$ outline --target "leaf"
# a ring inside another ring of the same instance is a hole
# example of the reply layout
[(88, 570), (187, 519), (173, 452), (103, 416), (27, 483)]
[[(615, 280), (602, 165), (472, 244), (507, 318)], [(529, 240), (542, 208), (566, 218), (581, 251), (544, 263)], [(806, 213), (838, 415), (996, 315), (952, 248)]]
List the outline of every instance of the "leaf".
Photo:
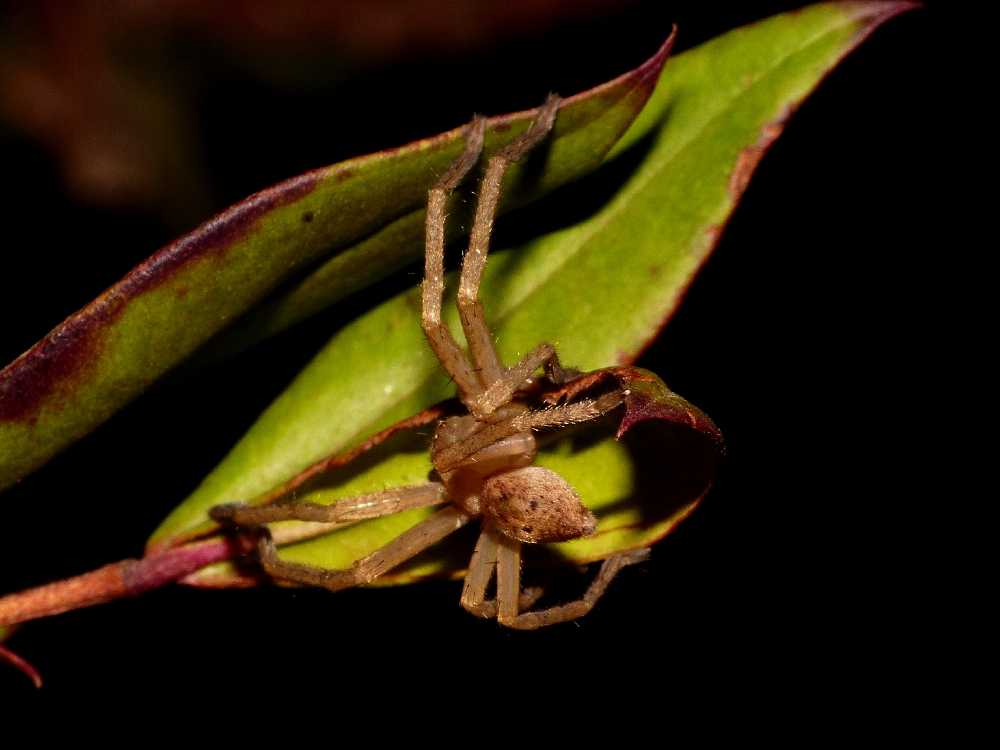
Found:
[[(708, 416), (667, 388), (655, 374), (637, 367), (615, 367), (591, 372), (540, 398), (551, 404), (571, 401), (610, 381), (622, 392), (624, 404), (616, 433), (609, 424), (614, 414), (594, 425), (558, 435), (557, 443), (542, 448), (539, 462), (572, 479), (576, 472), (579, 486), (589, 486), (587, 504), (599, 518), (599, 531), (592, 536), (547, 547), (578, 563), (602, 559), (615, 552), (648, 546), (662, 537), (693, 510), (709, 487), (723, 449), (722, 434)], [(430, 431), (418, 429), (430, 425), (449, 412), (448, 406), (439, 405), (386, 428), (356, 447), (315, 464), (284, 485), (249, 502), (264, 505), (291, 497), (324, 497), (323, 486), (338, 485), (345, 476), (365, 472), (365, 466), (393, 464), (397, 471), (405, 464), (392, 460), (400, 457), (425, 478), (432, 468), (428, 459)], [(296, 560), (333, 568), (345, 568), (359, 557), (391, 540), (415, 521), (434, 513), (433, 508), (346, 527), (295, 521), (268, 524), (279, 546), (316, 538), (315, 544), (297, 543), (291, 553)], [(606, 493), (592, 482), (594, 471), (584, 471), (580, 455), (608, 462), (601, 452), (610, 433), (619, 439), (638, 425), (653, 422), (654, 431), (646, 429), (619, 454), (629, 465), (645, 462), (647, 471), (658, 472), (663, 480), (651, 488), (657, 495), (636, 504), (636, 486), (630, 485), (623, 496), (621, 481), (614, 483)], [(468, 547), (450, 540), (430, 554), (395, 569), (377, 581), (382, 586), (458, 571), (468, 555)], [(186, 579), (187, 583), (213, 587), (242, 586), (257, 582), (256, 577), (239, 575), (229, 561), (204, 568)], [(330, 544), (341, 535), (343, 544)]]
[[(251, 324), (217, 347), (230, 352), (374, 281), (416, 258), (421, 249), (411, 235), (421, 225), (427, 190), (463, 146), (463, 127), (432, 138), (309, 172), (251, 196), (155, 254), (85, 308), (70, 317), (0, 373), (0, 490), (11, 485), (105, 420), (252, 307), (260, 303), (283, 282), (299, 276), (326, 259), (328, 264), (294, 288), (277, 315), (265, 310), (263, 330)], [(595, 168), (646, 102), (669, 49), (669, 40), (653, 58), (629, 74), (564, 101), (544, 171), (519, 180), (520, 169), (511, 175), (508, 208), (537, 197)], [(487, 151), (497, 149), (526, 127), (531, 111), (491, 118), (488, 126)]]
[[(581, 223), (539, 238), (516, 250), (493, 253), (484, 281), (484, 304), (505, 361), (513, 361), (543, 339), (556, 343), (564, 362), (585, 369), (632, 362), (670, 316), (691, 280), (713, 248), (763, 152), (779, 134), (790, 113), (842, 57), (885, 20), (911, 7), (911, 3), (825, 3), (739, 29), (673, 59), (646, 108), (615, 153), (649, 141), (646, 157), (613, 199)], [(199, 488), (165, 520), (150, 540), (150, 552), (212, 531), (205, 512), (217, 503), (251, 499), (275, 487), (324, 456), (354, 446), (369, 435), (452, 394), (452, 389), (425, 345), (418, 321), (419, 294), (413, 289), (376, 308), (342, 329), (267, 411)], [(539, 461), (565, 476), (600, 517), (599, 534), (609, 541), (601, 554), (636, 543), (637, 534), (615, 541), (619, 510), (629, 519), (663, 518), (642, 499), (655, 499), (663, 484), (633, 443), (569, 438), (545, 449)], [(430, 465), (422, 442), (398, 436), (360, 462), (335, 473), (324, 486), (303, 492), (300, 499), (321, 502), (395, 485), (425, 481)], [(286, 546), (281, 553), (288, 559), (336, 567), (363, 555), (417, 522), (427, 511), (414, 511), (340, 530), (321, 538)], [(442, 560), (430, 553), (396, 581), (459, 568), (466, 561)], [(559, 548), (571, 560), (592, 560), (596, 552), (581, 539)], [(215, 567), (189, 580), (213, 585), (233, 580), (227, 570)], [(672, 459), (668, 445), (657, 454), (659, 463)], [(458, 332), (456, 314), (448, 322)]]

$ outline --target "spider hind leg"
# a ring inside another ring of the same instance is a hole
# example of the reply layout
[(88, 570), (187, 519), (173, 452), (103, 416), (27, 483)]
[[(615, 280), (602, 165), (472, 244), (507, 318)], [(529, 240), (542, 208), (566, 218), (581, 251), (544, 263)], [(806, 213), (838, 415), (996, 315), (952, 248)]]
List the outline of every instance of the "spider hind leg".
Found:
[[(577, 619), (589, 613), (618, 573), (627, 566), (641, 562), (648, 558), (650, 550), (646, 548), (619, 553), (604, 560), (597, 575), (581, 598), (573, 602), (536, 611), (527, 611), (542, 594), (542, 588), (520, 588), (520, 543), (487, 526), (482, 532), (473, 555), (463, 589), (461, 604), (467, 611), (484, 618), (496, 617), (501, 624), (512, 629), (531, 630)], [(485, 600), (486, 590), (495, 573), (497, 579), (496, 600)]]
[(645, 548), (616, 554), (604, 560), (597, 575), (581, 598), (575, 601), (541, 610), (526, 612), (520, 612), (518, 592), (520, 587), (520, 541), (507, 538), (499, 547), (497, 564), (498, 620), (503, 626), (521, 630), (532, 630), (578, 619), (589, 613), (606, 591), (610, 583), (623, 568), (647, 560), (651, 550)]

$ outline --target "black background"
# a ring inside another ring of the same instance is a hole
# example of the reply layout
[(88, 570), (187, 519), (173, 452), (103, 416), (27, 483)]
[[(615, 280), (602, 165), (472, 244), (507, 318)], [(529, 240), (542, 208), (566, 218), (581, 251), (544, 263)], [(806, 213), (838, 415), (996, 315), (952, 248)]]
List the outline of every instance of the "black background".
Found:
[[(935, 95), (938, 90), (928, 40), (937, 18), (926, 8), (891, 21), (843, 63), (802, 107), (762, 163), (718, 248), (672, 322), (640, 361), (713, 416), (727, 437), (729, 453), (713, 492), (689, 521), (655, 548), (651, 562), (624, 573), (595, 611), (580, 622), (524, 635), (473, 619), (458, 607), (459, 584), (445, 582), (339, 593), (276, 590), (208, 592), (172, 587), (132, 599), (31, 624), (9, 643), (38, 666), (48, 681), (41, 697), (171, 692), (188, 700), (216, 691), (259, 700), (262, 685), (302, 686), (304, 679), (321, 679), (325, 701), (365, 696), (364, 704), (404, 700), (425, 704), (489, 694), (500, 679), (598, 690), (645, 676), (660, 685), (697, 676), (703, 685), (777, 681), (803, 696), (835, 677), (853, 672), (861, 684), (905, 662), (906, 640), (898, 621), (912, 585), (904, 545), (878, 523), (900, 500), (897, 426), (906, 415), (905, 383), (923, 355), (917, 348), (917, 275), (934, 252)], [(294, 97), (239, 79), (206, 97), (200, 108), (218, 208), (299, 171), (451, 128), (475, 111), (495, 113), (535, 106), (552, 89), (568, 95), (618, 75), (648, 58), (676, 20), (679, 52), (738, 25), (800, 5), (795, 2), (637, 3), (611, 15), (454, 57), (443, 55), (370, 71), (331, 102), (313, 94)], [(139, 554), (150, 531), (217, 461), (337, 325), (369, 303), (336, 310), (231, 365), (155, 390), (5, 495), (0, 550), (0, 592), (38, 584)], [(5, 243), (0, 281), (0, 357), (6, 362), (172, 237), (176, 230), (144, 214), (113, 212), (76, 204), (62, 194), (55, 164), (32, 142), (6, 134), (2, 144), (6, 176), (5, 222), (22, 241)], [(30, 692), (24, 677), (0, 667), (0, 694)], [(530, 210), (501, 223), (512, 238), (533, 218)], [(247, 368), (260, 374), (251, 381), (234, 376)], [(546, 208), (563, 211), (571, 196)]]

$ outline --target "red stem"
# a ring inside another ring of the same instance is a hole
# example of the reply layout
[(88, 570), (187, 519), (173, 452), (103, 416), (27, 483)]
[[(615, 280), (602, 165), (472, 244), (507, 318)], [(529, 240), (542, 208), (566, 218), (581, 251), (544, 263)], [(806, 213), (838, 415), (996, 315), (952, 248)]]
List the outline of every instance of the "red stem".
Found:
[(204, 541), (165, 550), (141, 559), (129, 559), (107, 565), (85, 574), (20, 592), (0, 598), (0, 627), (10, 625), (143, 593), (180, 579), (210, 564), (229, 559), (240, 551), (229, 539), (216, 537)]
[(41, 688), (42, 684), (42, 679), (40, 674), (36, 668), (24, 659), (0, 644), (0, 661), (5, 661), (26, 675), (34, 684), (36, 688)]
[[(206, 540), (157, 552), (140, 559), (129, 559), (107, 565), (88, 573), (13, 594), (0, 598), (0, 627), (14, 625), (35, 619), (143, 593), (181, 579), (208, 565), (230, 559), (245, 550), (228, 538), (214, 537)], [(0, 643), (0, 661), (5, 661), (28, 676), (38, 689), (42, 684), (41, 675), (30, 663)]]

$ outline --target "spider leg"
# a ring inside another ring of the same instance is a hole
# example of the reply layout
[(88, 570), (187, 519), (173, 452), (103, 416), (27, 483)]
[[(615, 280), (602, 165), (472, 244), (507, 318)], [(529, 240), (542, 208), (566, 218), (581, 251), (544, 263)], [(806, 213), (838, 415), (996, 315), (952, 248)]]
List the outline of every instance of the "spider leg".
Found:
[[(464, 607), (467, 611), (474, 615), (488, 620), (495, 619), (498, 613), (498, 604), (496, 599), (483, 601), (478, 607)], [(543, 587), (526, 587), (521, 592), (518, 598), (518, 606), (520, 611), (528, 609), (543, 595), (544, 591)]]
[(509, 537), (498, 535), (497, 574), (496, 596), (497, 600), (497, 619), (502, 624), (507, 625), (517, 620), (519, 613), (520, 575), (521, 559), (521, 542)]
[(582, 373), (578, 370), (562, 366), (555, 348), (550, 343), (542, 343), (522, 358), (518, 364), (505, 370), (499, 379), (494, 380), (482, 393), (469, 403), (470, 412), (477, 420), (496, 423), (500, 421), (495, 414), (498, 409), (511, 401), (517, 391), (525, 386), (534, 371), (540, 366), (544, 366), (545, 373), (550, 382), (556, 385), (563, 385)]
[(497, 547), (495, 537), (484, 525), (476, 544), (463, 585), (461, 600), (462, 607), (476, 614), (483, 604), (487, 587), (495, 572), (497, 557)]
[(425, 276), (422, 289), (422, 326), (431, 347), (444, 368), (456, 383), (463, 403), (480, 392), (481, 386), (464, 353), (441, 318), (441, 311), (444, 288), (444, 256), (446, 209), (448, 197), (476, 163), (483, 148), (485, 120), (477, 116), (469, 125), (464, 152), (429, 191), (426, 221), (425, 248)]
[(559, 367), (557, 354), (551, 344), (543, 343), (530, 352), (515, 366), (505, 370), (502, 375), (498, 378), (470, 404), (470, 412), (478, 419), (485, 419), (502, 406), (508, 403), (516, 392), (539, 366), (546, 365), (546, 370), (550, 370), (550, 363), (555, 361), (555, 367)]
[[(480, 535), (465, 579), (461, 600), (462, 607), (474, 615), (487, 619), (496, 618), (498, 608), (496, 600), (485, 600), (486, 590), (495, 572), (497, 559), (497, 532), (485, 527)], [(520, 594), (518, 604), (521, 610), (531, 607), (542, 594), (542, 589), (538, 587), (524, 589)]]
[(466, 459), (481, 450), (511, 435), (522, 432), (550, 427), (561, 427), (592, 420), (597, 418), (619, 405), (623, 399), (620, 391), (612, 391), (594, 399), (589, 399), (535, 411), (525, 412), (504, 420), (487, 426), (465, 439), (443, 448), (435, 454), (434, 460), (435, 466), (439, 472), (447, 472), (457, 467)]
[(482, 306), (478, 299), (479, 286), (487, 258), (490, 238), (502, 188), (503, 177), (511, 163), (516, 162), (542, 141), (551, 130), (561, 99), (551, 94), (538, 111), (530, 126), (521, 136), (490, 158), (480, 189), (473, 226), (471, 230), (469, 247), (463, 259), (458, 297), (458, 306), (464, 333), (469, 346), (471, 356), (483, 385), (487, 386), (503, 376), (503, 369), (494, 346), (491, 332), (486, 322)]
[(314, 503), (282, 502), (269, 505), (252, 506), (239, 503), (219, 505), (212, 508), (209, 513), (214, 520), (242, 527), (251, 527), (279, 521), (292, 520), (334, 524), (346, 524), (391, 514), (415, 508), (439, 504), (446, 501), (444, 486), (436, 481), (424, 484), (394, 488), (379, 492), (341, 499), (328, 505)]
[(335, 591), (369, 583), (393, 568), (418, 554), (466, 524), (472, 518), (455, 507), (446, 507), (405, 532), (388, 544), (355, 562), (350, 568), (342, 570), (330, 570), (307, 565), (282, 561), (279, 557), (269, 530), (263, 528), (258, 544), (258, 553), (262, 567), (272, 577), (314, 587), (320, 587)]
[(511, 539), (498, 547), (497, 574), (498, 622), (513, 629), (530, 630), (577, 619), (587, 614), (606, 591), (607, 587), (622, 568), (648, 559), (650, 549), (640, 549), (614, 555), (603, 562), (600, 571), (582, 598), (569, 603), (533, 612), (521, 612), (519, 608), (520, 542)]

